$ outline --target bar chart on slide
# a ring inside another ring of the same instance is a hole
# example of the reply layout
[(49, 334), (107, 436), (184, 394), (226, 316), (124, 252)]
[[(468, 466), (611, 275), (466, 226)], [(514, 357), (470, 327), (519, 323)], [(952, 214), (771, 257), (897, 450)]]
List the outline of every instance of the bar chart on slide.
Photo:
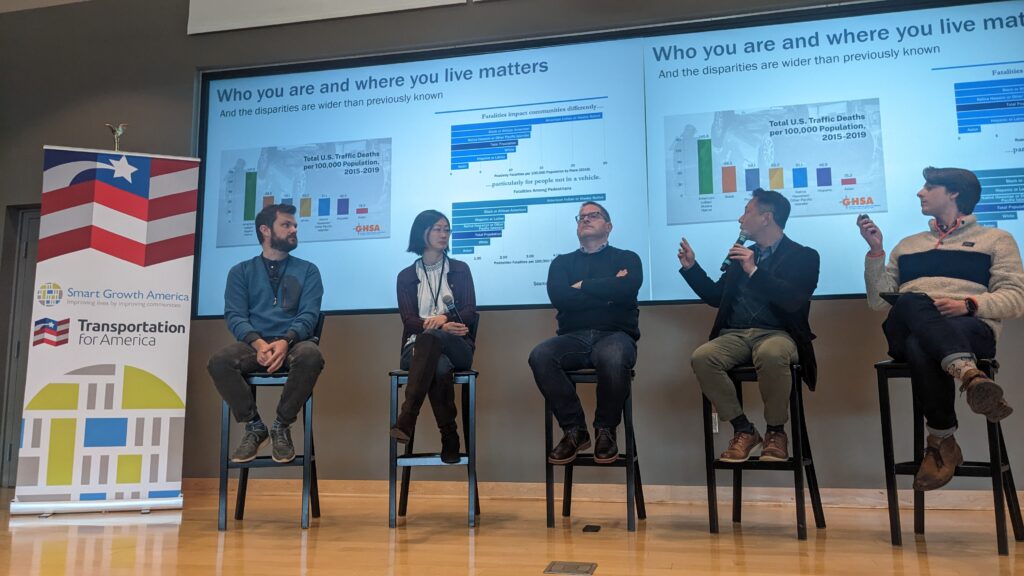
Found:
[(998, 226), (1000, 222), (1019, 220), (1024, 209), (1024, 167), (1015, 168), (975, 170), (976, 174), (982, 187), (980, 200), (973, 211), (979, 222), (991, 226)]
[[(604, 115), (600, 112), (571, 114), (503, 121), (453, 125), (451, 129), (451, 170), (465, 170), (475, 163), (507, 160), (519, 152), (522, 146), (530, 147), (535, 136), (543, 134), (549, 139), (562, 137), (566, 131), (561, 128), (577, 131), (579, 127), (568, 125), (601, 120)], [(561, 134), (544, 134), (559, 131)], [(537, 154), (531, 154), (535, 159)]]
[(664, 120), (666, 143), (666, 220), (668, 225), (732, 220), (741, 212), (752, 191), (759, 188), (780, 191), (790, 200), (794, 216), (835, 214), (853, 211), (874, 212), (886, 210), (880, 112), (877, 99), (838, 102), (792, 105), (759, 110), (727, 111), (667, 116)]
[(986, 129), (990, 130), (1000, 125), (1024, 123), (1024, 76), (1005, 79), (954, 83), (954, 91), (958, 132), (962, 134), (970, 134), (979, 133)]
[(219, 246), (249, 245), (254, 241), (256, 216), (261, 209), (272, 204), (293, 205), (296, 210), (295, 215), (303, 229), (303, 241), (325, 241), (388, 236), (390, 228), (391, 146), (390, 138), (314, 144), (296, 147), (273, 147), (226, 151), (221, 158), (222, 171), (217, 234)]

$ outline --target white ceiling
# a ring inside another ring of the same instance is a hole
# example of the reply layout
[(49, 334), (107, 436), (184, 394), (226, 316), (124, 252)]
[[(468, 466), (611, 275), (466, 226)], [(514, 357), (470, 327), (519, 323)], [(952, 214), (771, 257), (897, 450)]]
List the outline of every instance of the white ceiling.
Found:
[(32, 9), (71, 3), (84, 1), (86, 0), (0, 0), (0, 13)]

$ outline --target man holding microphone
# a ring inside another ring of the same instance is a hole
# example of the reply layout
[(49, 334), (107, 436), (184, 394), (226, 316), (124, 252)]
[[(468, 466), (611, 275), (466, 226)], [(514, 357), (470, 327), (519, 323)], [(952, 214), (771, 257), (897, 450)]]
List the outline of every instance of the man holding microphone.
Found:
[[(818, 283), (819, 256), (816, 251), (790, 240), (783, 231), (790, 212), (790, 202), (778, 192), (757, 188), (739, 220), (741, 232), (740, 240), (731, 247), (721, 277), (715, 283), (697, 263), (695, 253), (685, 238), (681, 240), (678, 255), (683, 278), (704, 302), (719, 309), (708, 342), (695, 350), (691, 362), (703, 392), (716, 407), (720, 417), (733, 425), (734, 436), (720, 459), (727, 462), (744, 462), (750, 457), (752, 450), (763, 443), (761, 461), (780, 461), (788, 459), (788, 440), (783, 426), (788, 419), (788, 402), (791, 390), (790, 364), (800, 362), (807, 384), (813, 389), (816, 379), (816, 365), (811, 341), (814, 337), (808, 323), (810, 299)], [(763, 439), (744, 413), (728, 370), (752, 363), (755, 367), (765, 408), (767, 431)], [(748, 239), (755, 242), (749, 249), (742, 244)]]

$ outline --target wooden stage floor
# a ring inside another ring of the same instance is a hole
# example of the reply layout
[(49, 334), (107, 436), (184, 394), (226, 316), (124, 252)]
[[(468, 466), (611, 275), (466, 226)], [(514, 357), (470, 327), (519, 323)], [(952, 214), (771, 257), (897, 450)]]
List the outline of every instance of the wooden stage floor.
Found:
[[(783, 574), (967, 576), (1024, 573), (1024, 543), (1010, 542), (1010, 557), (997, 557), (992, 511), (929, 511), (926, 537), (913, 536), (911, 514), (903, 512), (904, 547), (891, 547), (886, 511), (878, 509), (826, 508), (827, 530), (815, 530), (811, 521), (808, 541), (797, 541), (792, 505), (753, 504), (745, 506), (743, 526), (731, 524), (728, 505), (721, 508), (722, 532), (716, 536), (707, 532), (707, 508), (701, 505), (648, 503), (648, 519), (632, 534), (625, 530), (624, 503), (575, 501), (572, 519), (558, 518), (555, 529), (545, 528), (544, 501), (524, 499), (483, 499), (479, 528), (467, 528), (464, 498), (413, 497), (407, 520), (394, 530), (387, 528), (387, 497), (322, 495), (323, 516), (306, 531), (299, 529), (298, 496), (251, 495), (244, 521), (229, 520), (228, 532), (216, 531), (216, 493), (187, 494), (183, 512), (10, 518), (4, 509), (0, 542), (0, 572), (15, 575), (237, 575), (342, 574), (365, 575), (541, 575), (550, 561), (596, 562), (598, 576), (637, 574), (661, 575), (696, 574), (751, 575)], [(599, 533), (582, 533), (585, 524), (601, 525)], [(0, 494), (9, 501), (14, 493), (4, 489)]]

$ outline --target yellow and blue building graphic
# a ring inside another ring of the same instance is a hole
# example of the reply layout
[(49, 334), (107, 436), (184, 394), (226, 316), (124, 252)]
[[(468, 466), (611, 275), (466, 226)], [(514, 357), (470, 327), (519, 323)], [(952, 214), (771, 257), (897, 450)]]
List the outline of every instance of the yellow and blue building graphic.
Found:
[(185, 402), (174, 389), (154, 374), (133, 365), (95, 364), (72, 370), (44, 385), (26, 404), (23, 416), (17, 480), (17, 502), (46, 502), (178, 498), (181, 490), (181, 454), (184, 438)]

